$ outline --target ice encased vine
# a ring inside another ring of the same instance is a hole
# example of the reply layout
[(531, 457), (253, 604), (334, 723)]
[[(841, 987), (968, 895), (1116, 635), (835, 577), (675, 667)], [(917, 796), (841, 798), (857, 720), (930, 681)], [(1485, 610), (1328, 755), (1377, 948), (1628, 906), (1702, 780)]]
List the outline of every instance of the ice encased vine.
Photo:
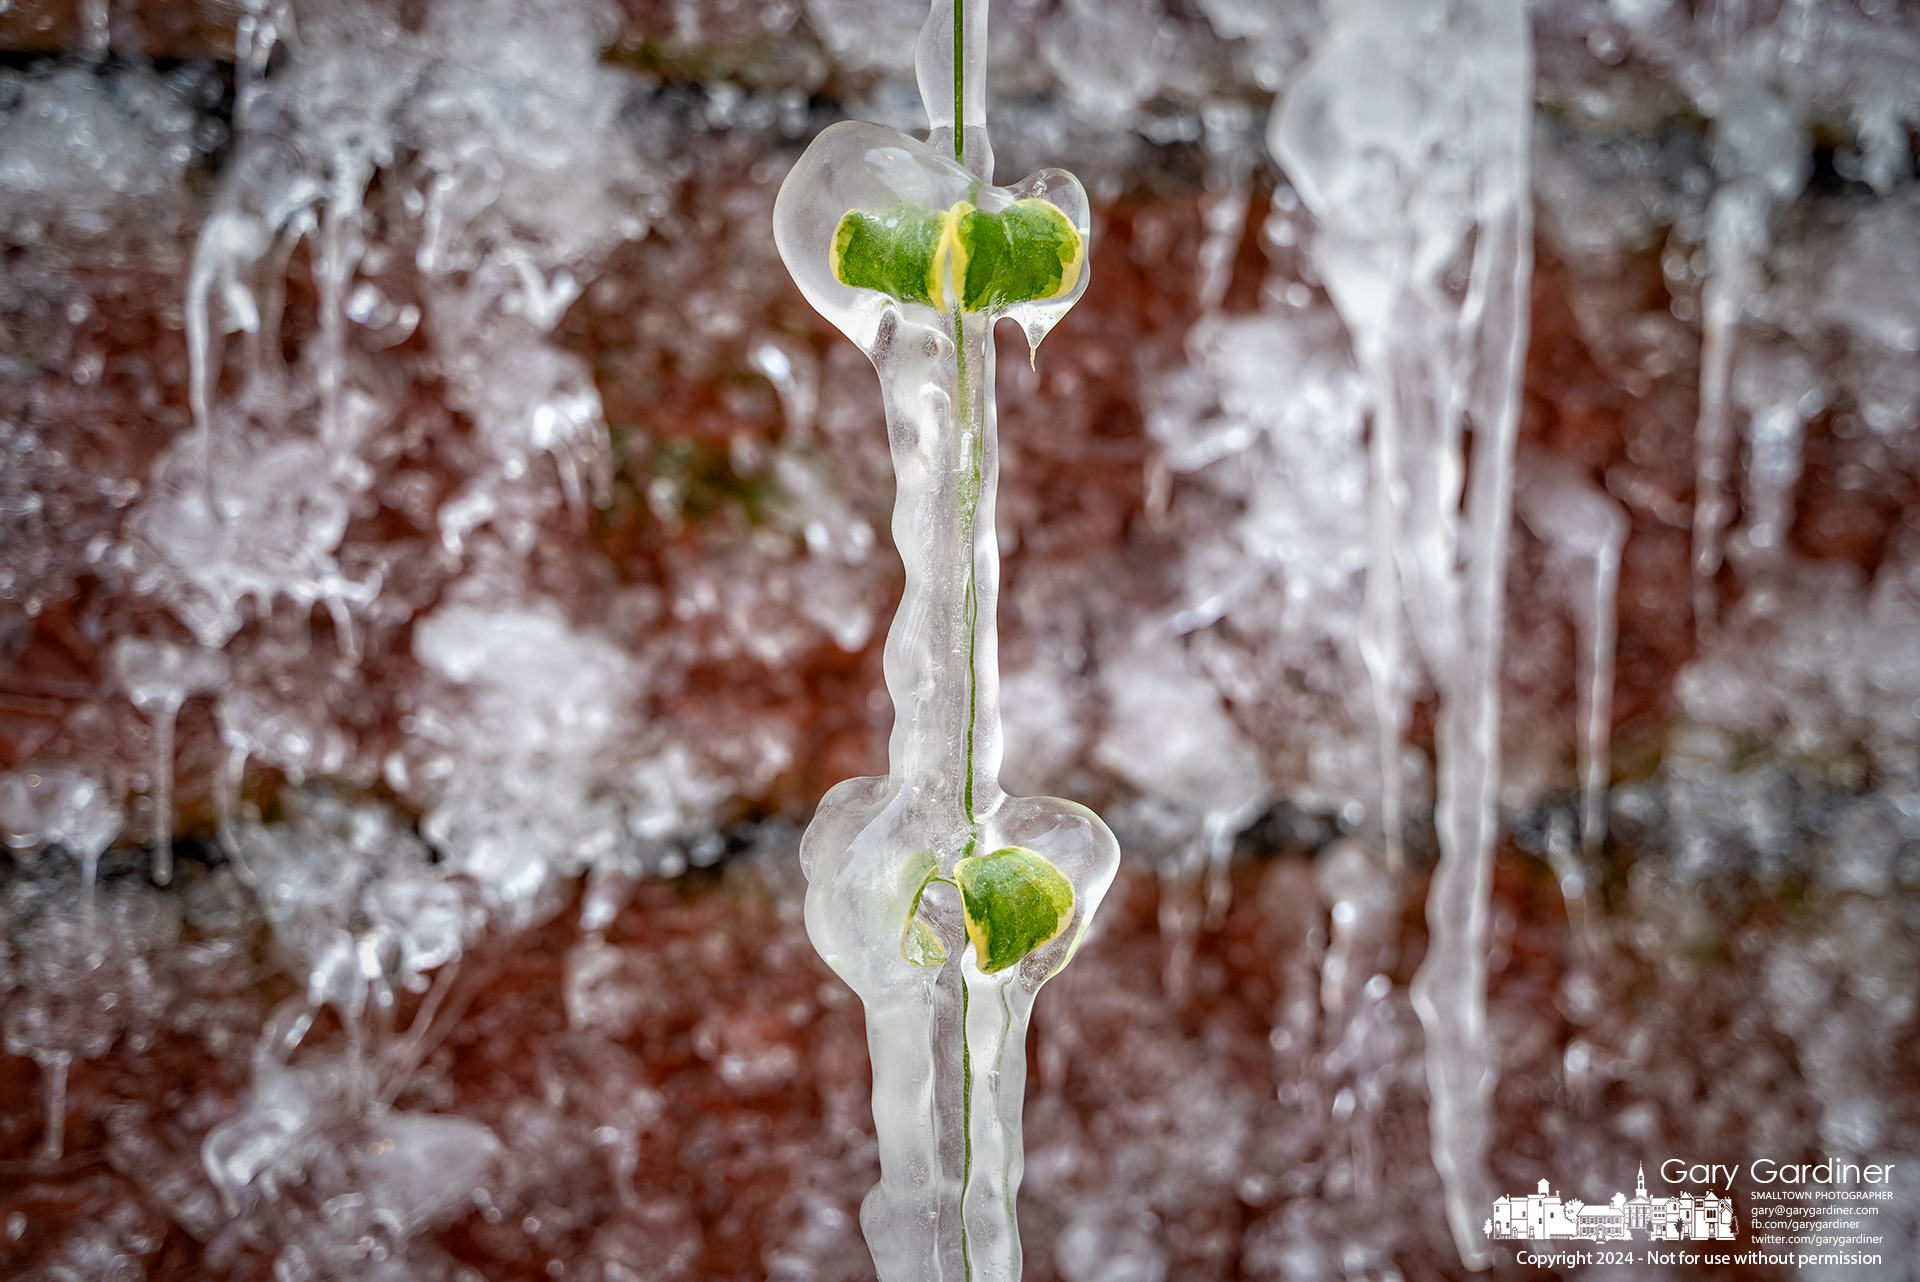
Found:
[[(999, 313), (1012, 317), (1035, 345), (1085, 290), (1087, 263), (1057, 296), (988, 313), (962, 311), (956, 281), (943, 279), (944, 307), (903, 302), (841, 283), (831, 266), (834, 231), (850, 209), (877, 213), (905, 205), (938, 213), (965, 202), (991, 214), (1035, 198), (1059, 208), (1085, 244), (1089, 228), (1086, 194), (1071, 174), (1047, 169), (1006, 190), (986, 183), (992, 160), (982, 128), (967, 130), (965, 167), (951, 155), (953, 102), (946, 101), (945, 128), (930, 89), (940, 68), (921, 68), (935, 135), (925, 144), (878, 125), (850, 121), (825, 130), (785, 180), (774, 213), (779, 251), (807, 298), (871, 358), (881, 381), (897, 487), (892, 530), (906, 569), (905, 593), (888, 635), (884, 673), (896, 709), (888, 776), (848, 780), (827, 793), (802, 843), (808, 933), (816, 948), (866, 1005), (882, 1176), (863, 1206), (862, 1225), (882, 1278), (1018, 1278), (1021, 1255), (1013, 1208), (1024, 1164), (1020, 1136), (1027, 1022), (1038, 988), (1069, 960), (1118, 868), (1118, 843), (1090, 809), (1054, 798), (1008, 798), (997, 783), (1001, 752), (995, 613), (999, 571), (993, 512), (997, 473), (992, 326)], [(1066, 876), (1075, 893), (1066, 927), (1015, 964), (988, 973), (968, 944), (960, 900), (945, 880), (963, 859), (1012, 846), (1036, 852)], [(969, 5), (963, 65), (971, 88), (983, 73), (985, 6)], [(920, 43), (922, 62), (953, 55), (939, 35), (954, 30), (953, 8), (937, 4)], [(909, 961), (902, 938), (915, 915), (938, 939), (945, 959)]]

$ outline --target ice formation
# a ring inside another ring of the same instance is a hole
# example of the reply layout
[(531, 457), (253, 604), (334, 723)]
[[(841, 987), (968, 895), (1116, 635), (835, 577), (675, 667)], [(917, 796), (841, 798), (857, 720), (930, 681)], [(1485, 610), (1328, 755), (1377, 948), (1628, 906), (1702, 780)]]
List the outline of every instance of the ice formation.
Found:
[[(1679, 1151), (1913, 1153), (1920, 872), (1920, 363), (1919, 27), (1887, 3), (1527, 5), (1528, 34), (1471, 27), (1514, 8), (1221, 0), (1001, 5), (958, 123), (980, 189), (923, 130), (951, 124), (948, 41), (929, 37), (930, 114), (917, 84), (923, 0), (104, 3), (0, 5), (0, 1137), (0, 1276), (45, 1279), (767, 1278), (847, 1282), (871, 1275), (858, 1208), (897, 1143), (935, 1153), (949, 1211), (968, 1160), (962, 1126), (925, 1150), (920, 1102), (875, 1126), (862, 1007), (810, 947), (798, 832), (832, 784), (887, 770), (887, 730), (961, 697), (928, 656), (888, 654), (879, 619), (964, 636), (933, 591), (973, 576), (999, 659), (1005, 790), (1086, 799), (1122, 839), (1112, 890), (996, 1087), (1020, 1112), (1023, 1274), (1071, 1280), (1462, 1276), (1435, 1154), (1460, 1182), (1482, 1158), (1452, 1130), (1485, 1085), (1485, 1178), (1506, 1193), (1544, 1177), (1594, 1203)], [(1067, 168), (1084, 180), (1088, 291), (1036, 361), (993, 358), (981, 311), (962, 326), (970, 403), (993, 396), (971, 541), (912, 462), (955, 402), (951, 310), (865, 301), (854, 345), (808, 304), (767, 232), (782, 180), (816, 139), (884, 136), (927, 175), (929, 226), (960, 239), (958, 201), (1001, 215), (986, 126), (1004, 176)], [(1499, 585), (1479, 479), (1510, 327), (1494, 305), (1535, 248), (1498, 663), (1499, 787), (1464, 777), (1463, 722), (1492, 715), (1487, 593)], [(925, 983), (939, 1099), (963, 1099), (962, 1039), (991, 1059), (1000, 1031), (953, 886), (929, 881), (917, 917), (950, 960), (914, 971), (893, 936), (873, 953)], [(1438, 853), (1450, 879), (1494, 798), (1493, 886), (1419, 915), (1412, 903)], [(1889, 1261), (1920, 1253), (1920, 1185), (1899, 1184), (1883, 1214)], [(1483, 930), (1484, 1008), (1473, 983), (1413, 986), (1422, 957), (1458, 956)], [(1010, 1134), (975, 1072), (975, 1165)], [(1403, 491), (1370, 484), (1393, 446)], [(976, 802), (994, 771), (976, 736)]]
[(95, 919), (95, 893), (99, 858), (124, 829), (124, 810), (106, 782), (78, 772), (59, 768), (41, 768), (25, 773), (0, 776), (1, 837), (9, 849), (27, 856), (55, 846), (82, 863), (82, 911), (90, 929)]
[(1617, 595), (1622, 551), (1631, 527), (1621, 505), (1559, 461), (1527, 460), (1516, 486), (1516, 506), (1534, 535), (1549, 546), (1566, 580), (1566, 602), (1576, 635), (1576, 767), (1581, 795), (1580, 832), (1582, 849), (1590, 859), (1602, 850), (1605, 834), (1617, 629)]
[[(1390, 863), (1401, 864), (1402, 609), (1439, 695), (1435, 820), (1442, 854), (1427, 903), (1432, 942), (1413, 992), (1427, 1034), (1434, 1158), (1448, 1189), (1449, 1216), (1463, 1259), (1474, 1269), (1490, 1263), (1477, 1209), (1491, 1200), (1485, 1153), (1492, 1072), (1485, 1022), (1487, 896), (1491, 882), (1500, 764), (1499, 674), (1512, 458), (1517, 431), (1532, 247), (1527, 159), (1532, 80), (1527, 22), (1520, 5), (1497, 1), (1451, 11), (1416, 3), (1345, 7), (1273, 119), (1272, 146), (1321, 223), (1314, 251), (1372, 389), (1370, 505), (1372, 529), (1363, 648), (1373, 680), (1385, 779), (1381, 817)], [(1416, 29), (1429, 37), (1416, 45), (1395, 34)]]
[(1072, 175), (1047, 169), (1007, 189), (990, 186), (994, 162), (985, 127), (986, 6), (978, 0), (935, 0), (915, 59), (931, 129), (926, 145), (880, 126), (851, 122), (827, 129), (787, 175), (773, 226), (783, 259), (808, 299), (868, 354), (881, 378), (897, 481), (893, 534), (906, 566), (906, 589), (887, 638), (886, 678), (896, 711), (888, 776), (849, 779), (826, 793), (802, 841), (808, 932), (820, 954), (866, 1004), (882, 1179), (863, 1204), (861, 1223), (882, 1278), (1020, 1278), (1022, 1251), (1014, 1210), (1025, 1161), (1021, 1137), (1028, 1021), (1038, 989), (1072, 958), (1114, 876), (1120, 855), (1113, 835), (1090, 809), (1053, 798), (1011, 798), (1002, 793), (997, 624), (999, 562), (994, 517), (998, 474), (993, 322), (1011, 316), (1034, 348), (1087, 288), (1086, 195)]
[[(124, 816), (120, 804), (101, 781), (70, 770), (44, 768), (19, 774), (0, 775), (0, 836), (18, 859), (55, 846), (81, 863), (81, 921), (67, 918), (57, 930), (43, 924), (33, 942), (47, 954), (32, 959), (57, 984), (67, 968), (95, 969), (104, 950), (98, 938), (97, 871), (101, 854), (121, 832)], [(4, 1027), (8, 1053), (31, 1056), (41, 1069), (45, 1102), (40, 1157), (58, 1162), (64, 1151), (67, 1080), (74, 1053), (99, 1055), (112, 1040), (86, 1031), (87, 1014), (79, 1005), (53, 1006), (14, 1012)]]
[(1713, 165), (1719, 185), (1705, 211), (1707, 270), (1700, 303), (1703, 320), (1699, 422), (1695, 438), (1696, 484), (1693, 530), (1696, 628), (1709, 637), (1718, 623), (1717, 591), (1713, 581), (1721, 567), (1723, 537), (1733, 505), (1729, 482), (1733, 471), (1732, 384), (1740, 320), (1760, 287), (1759, 277), (1775, 207), (1797, 195), (1808, 175), (1808, 148), (1790, 104), (1761, 90), (1720, 105), (1711, 146)]
[(165, 886), (172, 877), (173, 788), (176, 721), (186, 698), (218, 687), (226, 677), (226, 662), (216, 653), (187, 651), (169, 642), (123, 636), (114, 646), (111, 661), (117, 676), (133, 705), (147, 717), (152, 727), (154, 749), (151, 792), (154, 816), (153, 853), (154, 879)]

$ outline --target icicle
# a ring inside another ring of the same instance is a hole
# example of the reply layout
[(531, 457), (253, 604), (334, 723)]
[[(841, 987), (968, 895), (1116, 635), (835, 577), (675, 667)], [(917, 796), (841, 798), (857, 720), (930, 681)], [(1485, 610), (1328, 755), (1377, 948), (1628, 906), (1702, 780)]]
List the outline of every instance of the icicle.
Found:
[[(1118, 867), (1115, 839), (1092, 811), (1054, 798), (1009, 798), (1001, 791), (996, 610), (998, 575), (993, 319), (1004, 314), (1041, 336), (1084, 292), (1089, 218), (1084, 191), (1069, 174), (1046, 170), (1011, 189), (993, 188), (984, 107), (986, 4), (937, 0), (918, 43), (919, 80), (933, 128), (925, 145), (872, 123), (840, 122), (821, 134), (786, 178), (775, 206), (775, 235), (783, 260), (810, 302), (869, 354), (880, 376), (898, 485), (892, 528), (906, 568), (906, 590), (887, 637), (884, 674), (896, 710), (888, 777), (846, 780), (825, 796), (802, 842), (807, 928), (815, 947), (866, 1004), (881, 1179), (863, 1206), (862, 1225), (883, 1282), (934, 1277), (1011, 1282), (1022, 1274), (1014, 1207), (1023, 1167), (1020, 1133), (1029, 1013), (1040, 986), (1069, 960)], [(1024, 282), (951, 268), (982, 224), (1015, 245)]]
[(1576, 633), (1577, 771), (1582, 795), (1580, 828), (1583, 851), (1593, 857), (1604, 843), (1607, 792), (1610, 776), (1610, 736), (1617, 620), (1616, 598), (1621, 555), (1631, 527), (1625, 512), (1614, 499), (1566, 466), (1532, 459), (1517, 494), (1521, 515), (1536, 537), (1549, 545), (1566, 581), (1568, 608)]
[(236, 135), (245, 133), (259, 80), (264, 74), (278, 38), (280, 13), (277, 9), (271, 12), (265, 0), (244, 0), (245, 11), (237, 23), (235, 31), (235, 82), (233, 124)]
[(1223, 813), (1215, 812), (1208, 815), (1204, 823), (1202, 839), (1207, 859), (1206, 912), (1205, 925), (1210, 930), (1223, 929), (1232, 901), (1231, 865), (1236, 838), (1241, 828), (1245, 826), (1246, 817), (1242, 812)]
[[(1404, 660), (1401, 633), (1402, 602), (1396, 557), (1400, 540), (1399, 501), (1394, 493), (1400, 471), (1397, 412), (1388, 396), (1376, 398), (1369, 437), (1369, 544), (1363, 608), (1358, 631), (1358, 647), (1369, 678), (1381, 771), (1381, 826), (1388, 867), (1397, 875), (1404, 871), (1404, 794), (1402, 759), (1405, 724)], [(1384, 354), (1371, 350), (1360, 359), (1369, 384), (1377, 389), (1391, 388), (1391, 377), (1384, 369)]]
[(1589, 578), (1577, 596), (1573, 614), (1580, 642), (1577, 678), (1579, 683), (1577, 761), (1582, 793), (1582, 845), (1589, 856), (1598, 854), (1604, 844), (1607, 800), (1611, 769), (1610, 743), (1617, 621), (1616, 599), (1624, 532), (1618, 542), (1607, 546), (1587, 563)]
[(110, 657), (120, 684), (136, 708), (147, 718), (154, 732), (151, 798), (154, 806), (153, 833), (153, 877), (160, 886), (171, 882), (173, 865), (171, 841), (175, 727), (178, 713), (187, 696), (218, 686), (227, 676), (225, 658), (214, 652), (184, 650), (170, 642), (128, 637), (116, 643)]
[(1805, 418), (1794, 405), (1768, 407), (1750, 420), (1749, 437), (1750, 460), (1745, 479), (1746, 545), (1755, 552), (1777, 557), (1792, 521), (1791, 498), (1802, 467), (1802, 440)]
[(163, 695), (135, 699), (135, 705), (146, 715), (154, 730), (151, 798), (153, 805), (153, 879), (163, 887), (172, 880), (172, 802), (176, 720), (185, 693), (175, 688)]
[(82, 895), (83, 917), (90, 935), (97, 934), (97, 887), (100, 852), (90, 850), (81, 852), (82, 872)]
[(1732, 516), (1731, 482), (1734, 447), (1729, 401), (1740, 322), (1749, 303), (1760, 288), (1762, 263), (1770, 245), (1769, 222), (1774, 208), (1798, 194), (1810, 169), (1805, 135), (1787, 104), (1770, 95), (1756, 92), (1728, 102), (1715, 122), (1712, 163), (1722, 182), (1707, 209), (1706, 246), (1709, 268), (1702, 295), (1702, 338), (1699, 407), (1695, 443), (1696, 480), (1693, 529), (1694, 606), (1696, 631), (1703, 643), (1718, 629), (1716, 578), (1722, 565), (1724, 532)]
[(1328, 948), (1321, 962), (1320, 1004), (1330, 1029), (1345, 1024), (1349, 1006), (1364, 981), (1362, 977), (1380, 964), (1379, 950), (1384, 940), (1391, 938), (1400, 903), (1399, 881), (1366, 846), (1349, 838), (1330, 844), (1315, 860), (1313, 880), (1329, 915)]
[(819, 402), (819, 375), (817, 362), (811, 354), (777, 337), (769, 337), (755, 345), (749, 356), (749, 363), (773, 384), (780, 401), (789, 444), (799, 444), (810, 440)]
[(237, 826), (238, 817), (247, 761), (250, 755), (249, 746), (243, 738), (230, 734), (224, 716), (221, 720), (222, 736), (228, 746), (227, 758), (216, 788), (216, 834), (222, 849), (233, 865), (242, 883), (251, 886), (256, 884), (256, 879), (245, 857)]
[[(1482, 167), (1476, 203), (1478, 227), (1463, 327), (1474, 364), (1461, 389), (1476, 435), (1467, 498), (1467, 557), (1464, 611), (1454, 672), (1443, 677), (1435, 816), (1442, 856), (1429, 895), (1430, 952), (1413, 984), (1414, 1001), (1427, 1035), (1434, 1153), (1447, 1190), (1449, 1218), (1464, 1263), (1482, 1269), (1491, 1262), (1479, 1223), (1492, 1199), (1485, 1158), (1491, 1123), (1487, 1108), (1495, 1071), (1485, 1028), (1486, 922), (1495, 842), (1500, 755), (1499, 680), (1512, 467), (1528, 329), (1532, 205), (1527, 171), (1532, 83), (1529, 25), (1520, 4), (1494, 1), (1475, 14), (1484, 25), (1469, 38), (1487, 45), (1486, 57), (1476, 62), (1478, 103), (1472, 119)], [(1474, 315), (1474, 292), (1483, 289), (1481, 314)]]
[(1200, 832), (1191, 837), (1179, 853), (1156, 864), (1160, 887), (1158, 922), (1168, 959), (1163, 975), (1163, 988), (1176, 1003), (1188, 997), (1191, 969), (1202, 929), (1215, 931), (1224, 927), (1232, 899), (1231, 862), (1237, 834), (1247, 825), (1248, 813), (1244, 808), (1226, 812), (1211, 812), (1204, 817)]
[(209, 518), (213, 517), (213, 446), (210, 412), (213, 387), (209, 302), (212, 280), (210, 268), (197, 246), (189, 272), (185, 304), (185, 323), (189, 361), (188, 389), (189, 407), (197, 440), (201, 475), (202, 500), (207, 504)]
[(1156, 861), (1156, 870), (1159, 886), (1157, 921), (1167, 960), (1162, 975), (1162, 988), (1170, 1001), (1183, 1004), (1187, 996), (1187, 978), (1192, 958), (1197, 948), (1198, 914), (1193, 911), (1189, 887), (1193, 879), (1198, 842), (1192, 840), (1179, 854)]
[(272, 139), (244, 140), (215, 205), (198, 233), (188, 274), (185, 313), (189, 363), (189, 404), (198, 440), (208, 514), (215, 523), (223, 516), (213, 505), (213, 402), (219, 381), (220, 357), (212, 322), (216, 294), (223, 313), (223, 332), (246, 332), (261, 340), (260, 348), (277, 361), (279, 308), (277, 278), (270, 307), (264, 309), (247, 281), (253, 267), (265, 258), (289, 255), (297, 237), (282, 238), (282, 228), (305, 226), (302, 219), (318, 192), (297, 155), (285, 143)]
[[(1484, 0), (1446, 8), (1419, 0), (1361, 0), (1330, 12), (1329, 34), (1274, 116), (1269, 142), (1319, 223), (1313, 251), (1373, 391), (1371, 556), (1362, 643), (1381, 725), (1385, 835), (1391, 851), (1397, 839), (1402, 606), (1438, 694), (1436, 824), (1442, 855), (1427, 901), (1431, 944), (1412, 993), (1426, 1033), (1434, 1160), (1446, 1188), (1449, 1220), (1464, 1263), (1477, 1270), (1491, 1263), (1481, 1223), (1491, 1197), (1485, 1157), (1493, 1069), (1485, 1029), (1486, 934), (1499, 768), (1498, 680), (1507, 528), (1532, 256), (1527, 154), (1532, 77), (1526, 15), (1518, 0)], [(1471, 474), (1466, 473), (1464, 429), (1474, 431)], [(1464, 266), (1464, 296), (1448, 281)]]
[(110, 19), (110, 0), (81, 0), (80, 13), (82, 26), (81, 39), (81, 55), (92, 62), (102, 61), (109, 55), (111, 42)]
[[(1449, 1220), (1464, 1263), (1477, 1270), (1491, 1263), (1480, 1222), (1493, 1197), (1485, 1160), (1491, 1122), (1487, 1109), (1495, 1072), (1485, 1025), (1487, 911), (1498, 822), (1496, 805), (1499, 777), (1499, 672), (1512, 450), (1517, 429), (1531, 259), (1531, 208), (1522, 186), (1521, 199), (1482, 222), (1475, 266), (1484, 252), (1498, 266), (1489, 321), (1477, 337), (1483, 347), (1482, 394), (1473, 398), (1478, 433), (1467, 503), (1471, 552), (1458, 669), (1442, 682), (1437, 778), (1436, 824), (1442, 855), (1428, 895), (1429, 952), (1413, 984), (1414, 1003), (1426, 1032), (1434, 1155), (1448, 1193)], [(1524, 175), (1527, 110), (1523, 99), (1518, 137), (1508, 159)], [(1525, 40), (1525, 19), (1516, 12), (1511, 29)], [(1516, 87), (1530, 99), (1530, 76)]]
[(1201, 199), (1204, 235), (1198, 254), (1198, 300), (1202, 311), (1213, 311), (1221, 304), (1230, 282), (1253, 196), (1251, 154), (1247, 137), (1251, 124), (1251, 113), (1245, 105), (1234, 101), (1210, 104), (1203, 113), (1206, 160), (1205, 191)]
[(1794, 516), (1793, 494), (1802, 470), (1804, 425), (1825, 407), (1826, 395), (1806, 358), (1792, 349), (1759, 348), (1751, 350), (1740, 363), (1733, 384), (1733, 397), (1749, 414), (1747, 429), (1748, 456), (1742, 499), (1744, 519), (1736, 547), (1744, 572), (1759, 574), (1782, 564)]
[(337, 646), (341, 655), (351, 663), (358, 663), (361, 657), (357, 636), (347, 597), (337, 590), (329, 590), (324, 593), (323, 600), (334, 626)]
[(1696, 629), (1704, 641), (1717, 628), (1717, 594), (1714, 583), (1722, 563), (1722, 536), (1732, 512), (1728, 483), (1732, 472), (1733, 437), (1728, 403), (1738, 322), (1756, 287), (1756, 244), (1765, 235), (1766, 196), (1750, 184), (1734, 184), (1716, 193), (1708, 213), (1708, 255), (1711, 266), (1702, 297), (1703, 329), (1698, 417), (1695, 436), (1696, 474), (1693, 532), (1694, 601)]
[(39, 1156), (43, 1162), (57, 1162), (63, 1157), (67, 1093), (71, 1054), (66, 1051), (50, 1051), (34, 1055), (42, 1075), (45, 1111), (44, 1130)]
[(320, 254), (314, 270), (318, 281), (321, 334), (316, 378), (321, 400), (321, 440), (336, 475), (348, 471), (351, 448), (342, 419), (341, 395), (345, 374), (345, 347), (347, 290), (365, 249), (360, 223), (364, 194), (372, 169), (364, 156), (346, 151), (333, 158), (335, 169), (320, 220)]
[(1587, 897), (1591, 875), (1590, 865), (1573, 849), (1573, 820), (1566, 811), (1557, 809), (1550, 815), (1547, 836), (1547, 857), (1562, 895), (1578, 949), (1589, 958), (1596, 956), (1598, 949)]
[(91, 934), (96, 924), (95, 896), (99, 859), (123, 829), (125, 815), (119, 799), (97, 779), (71, 770), (42, 767), (0, 777), (0, 825), (7, 845), (19, 851), (57, 844), (81, 863), (83, 914)]

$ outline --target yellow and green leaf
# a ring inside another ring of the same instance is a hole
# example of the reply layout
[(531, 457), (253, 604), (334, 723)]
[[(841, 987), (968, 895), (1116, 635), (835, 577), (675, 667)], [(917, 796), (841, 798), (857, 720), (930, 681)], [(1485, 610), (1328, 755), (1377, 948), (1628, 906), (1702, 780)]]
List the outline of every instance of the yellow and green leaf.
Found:
[(982, 972), (994, 973), (1014, 965), (1064, 931), (1074, 915), (1074, 889), (1064, 874), (1048, 860), (1030, 849), (1008, 845), (985, 856), (962, 859), (955, 867), (955, 879), (960, 889), (967, 932)]
[(939, 213), (902, 204), (883, 212), (849, 210), (837, 224), (830, 249), (832, 273), (841, 283), (882, 293), (900, 302), (914, 302), (946, 310), (945, 279), (950, 269), (954, 291), (964, 312), (994, 311), (1023, 302), (1044, 301), (1068, 294), (1078, 282), (1085, 253), (1084, 239), (1062, 211), (1046, 201), (1028, 197), (999, 212), (984, 211), (964, 200)]
[(927, 887), (937, 874), (937, 857), (930, 851), (923, 851), (909, 859), (902, 871), (901, 889), (907, 902), (901, 947), (902, 957), (911, 964), (921, 967), (938, 967), (947, 960), (947, 950), (937, 934), (916, 914)]
[(850, 209), (836, 225), (830, 248), (831, 268), (836, 279), (849, 286), (874, 290), (900, 301), (943, 307), (941, 273), (949, 215), (903, 204), (878, 213)]
[(941, 966), (948, 958), (947, 950), (937, 934), (925, 921), (916, 915), (909, 918), (906, 930), (902, 940), (901, 950), (903, 958), (914, 966), (926, 968)]
[(1049, 300), (1068, 293), (1077, 284), (1085, 248), (1078, 231), (1058, 208), (1043, 200), (1028, 197), (997, 213), (985, 212), (961, 201), (949, 213), (953, 220), (953, 277), (963, 310), (974, 312), (994, 310), (1024, 302)]

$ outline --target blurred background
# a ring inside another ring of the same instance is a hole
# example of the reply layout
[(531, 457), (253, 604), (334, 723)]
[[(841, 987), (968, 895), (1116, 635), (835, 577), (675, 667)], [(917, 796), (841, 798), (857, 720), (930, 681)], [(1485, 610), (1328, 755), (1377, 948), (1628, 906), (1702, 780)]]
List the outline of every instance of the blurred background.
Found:
[[(0, 838), (0, 1274), (54, 1279), (857, 1279), (873, 1276), (856, 1211), (877, 1175), (860, 1005), (815, 957), (799, 920), (798, 832), (827, 786), (887, 768), (881, 642), (901, 586), (879, 386), (867, 360), (805, 305), (772, 248), (772, 198), (811, 136), (848, 116), (925, 129), (911, 64), (917, 0), (82, 0), (0, 0)], [(1920, 297), (1920, 11), (1894, 0), (1540, 0), (1532, 6), (1534, 265), (1502, 672), (1504, 764), (1489, 957), (1495, 1185), (1601, 1203), (1667, 1158), (1895, 1161), (1878, 1266), (1716, 1270), (1712, 1276), (1909, 1279), (1920, 1251)], [(1038, 1282), (1462, 1277), (1429, 1153), (1423, 1037), (1406, 992), (1426, 947), (1435, 696), (1409, 660), (1404, 874), (1386, 863), (1380, 737), (1358, 641), (1367, 561), (1367, 385), (1315, 264), (1315, 222), (1267, 147), (1268, 116), (1327, 32), (1312, 0), (995, 0), (988, 115), (1002, 183), (1049, 164), (1077, 172), (1095, 201), (1092, 287), (1030, 365), (1011, 331), (999, 367), (1006, 787), (1094, 804), (1119, 834), (1126, 860), (1095, 933), (1034, 1014), (1020, 1225)]]

